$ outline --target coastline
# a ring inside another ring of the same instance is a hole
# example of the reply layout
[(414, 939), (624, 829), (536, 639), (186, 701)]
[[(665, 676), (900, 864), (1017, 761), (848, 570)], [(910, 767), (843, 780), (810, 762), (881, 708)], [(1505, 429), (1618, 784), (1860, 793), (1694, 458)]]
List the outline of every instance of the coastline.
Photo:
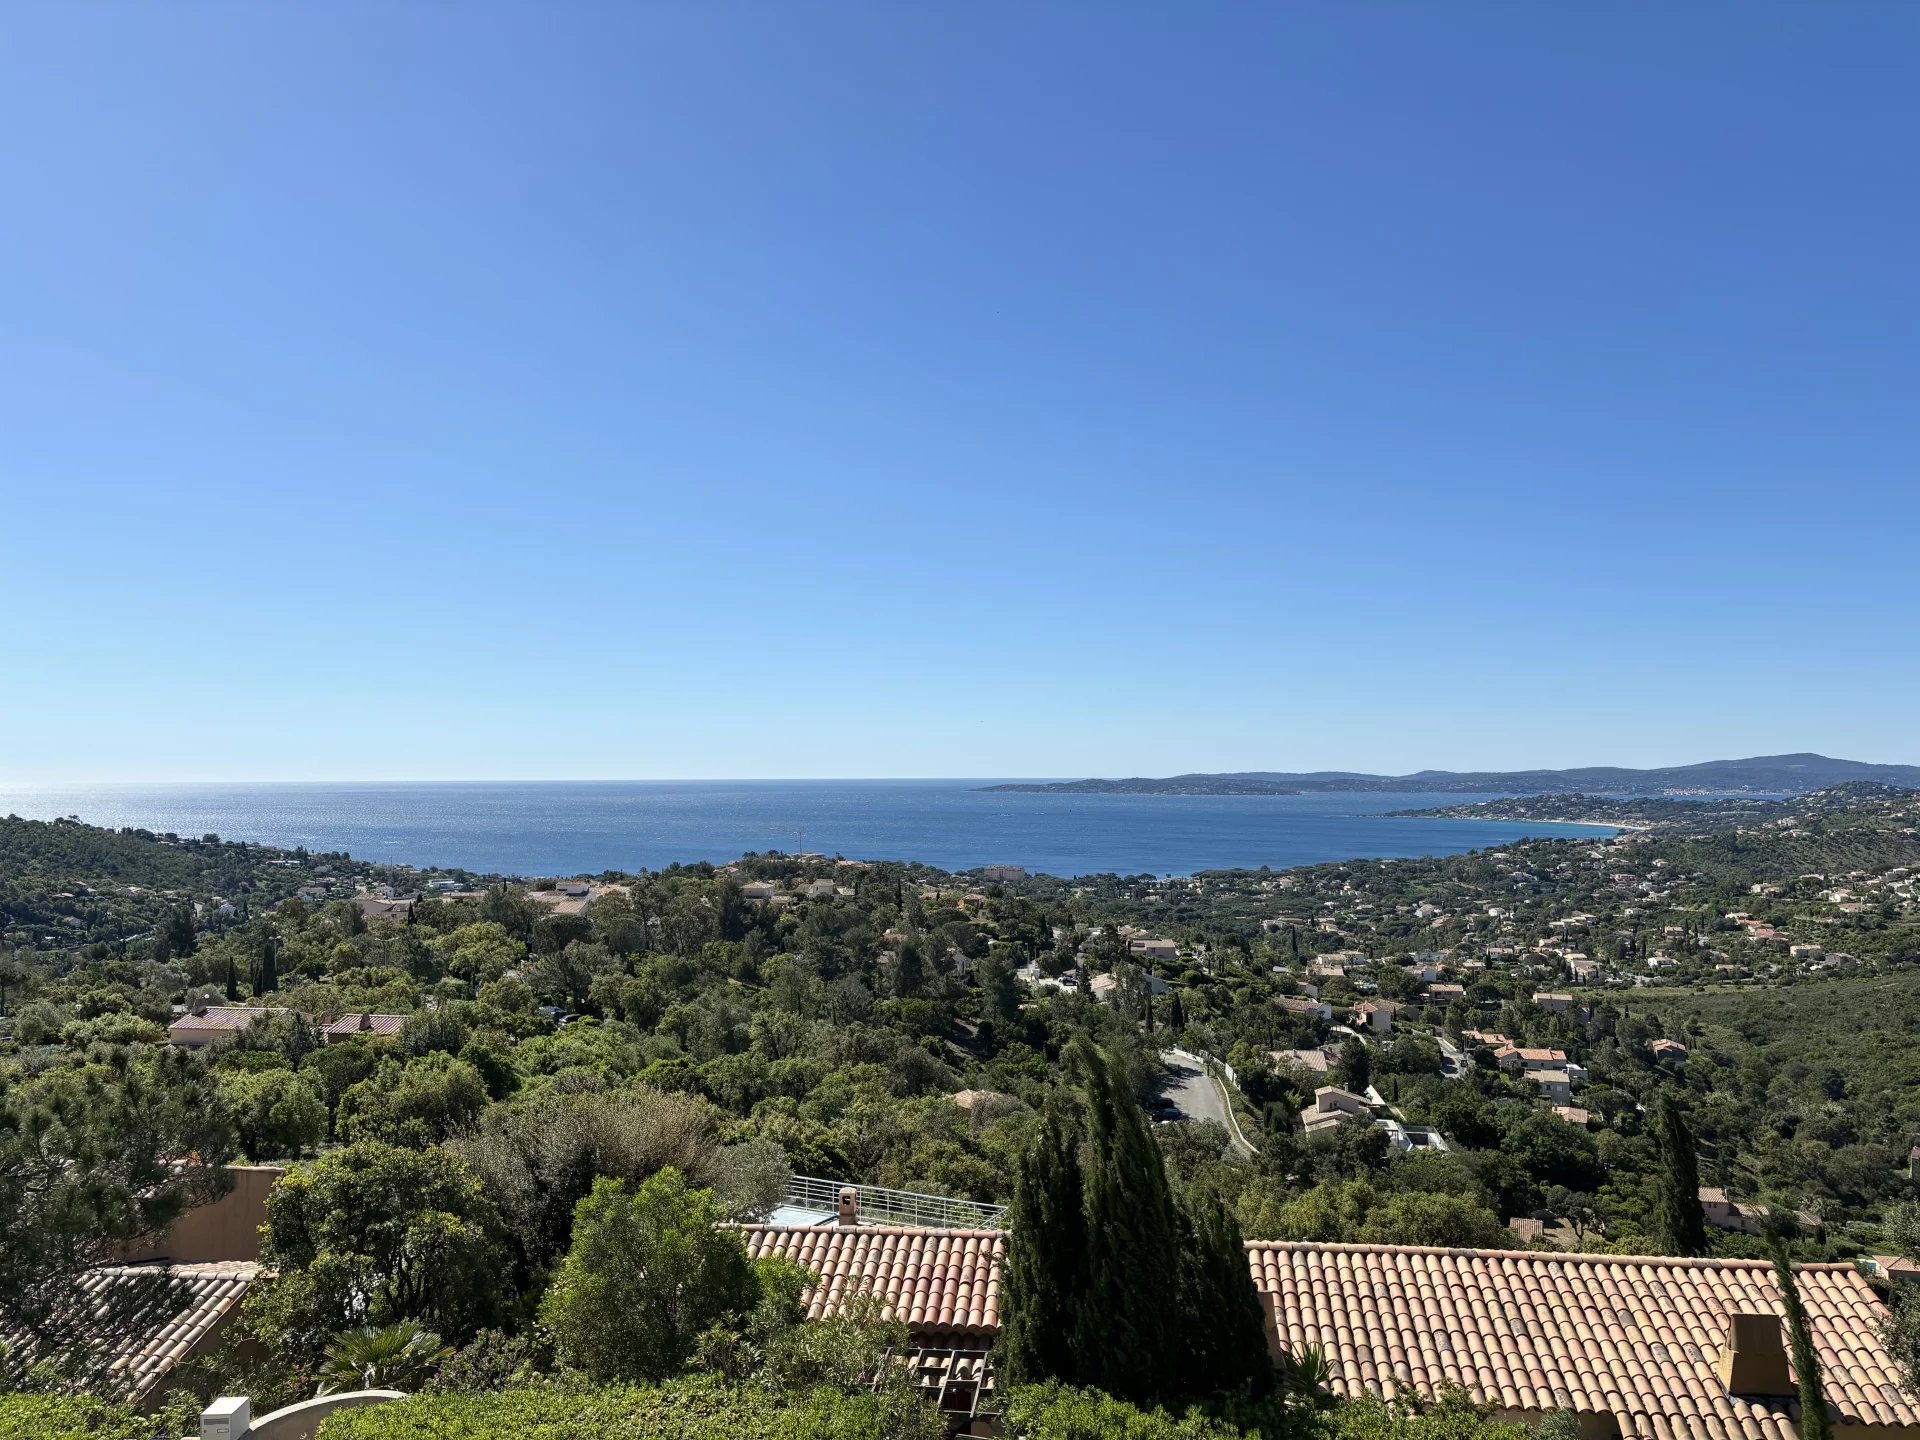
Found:
[(1612, 822), (1486, 814), (1488, 815), (1460, 816), (1431, 815), (1419, 816), (1402, 815), (1393, 818), (1464, 821), (1469, 823), (1536, 824), (1548, 824), (1576, 826), (1582, 829), (1604, 831), (1614, 834), (1649, 831), (1652, 827), (1645, 823)]
[(977, 792), (966, 782), (511, 783), (483, 784), (103, 787), (0, 793), (0, 809), (43, 820), (76, 813), (90, 824), (348, 853), (362, 860), (506, 875), (576, 875), (733, 861), (744, 854), (803, 849), (852, 857), (917, 862), (954, 872), (1008, 862), (1064, 879), (1097, 874), (1177, 874), (1265, 866), (1280, 870), (1351, 860), (1425, 857), (1479, 850), (1534, 834), (1607, 834), (1603, 827), (1569, 831), (1561, 823), (1523, 820), (1459, 825), (1406, 824), (1382, 811), (1490, 798), (1506, 810), (1505, 798), (1417, 792), (1250, 796), (1044, 795)]

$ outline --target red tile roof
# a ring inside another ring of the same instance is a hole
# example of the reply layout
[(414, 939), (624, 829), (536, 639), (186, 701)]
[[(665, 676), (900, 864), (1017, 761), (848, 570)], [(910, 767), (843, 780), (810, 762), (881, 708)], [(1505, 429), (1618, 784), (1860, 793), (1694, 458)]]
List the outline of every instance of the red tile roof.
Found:
[(808, 1319), (833, 1314), (854, 1295), (869, 1290), (884, 1297), (890, 1314), (904, 1321), (915, 1336), (990, 1336), (999, 1330), (999, 1284), (1005, 1236), (1000, 1230), (827, 1225), (809, 1226), (746, 1225), (740, 1229), (753, 1259), (779, 1254), (813, 1271), (820, 1280), (808, 1293)]
[[(1485, 1403), (1519, 1414), (1562, 1408), (1611, 1416), (1624, 1440), (1796, 1440), (1799, 1405), (1795, 1397), (1728, 1395), (1715, 1369), (1732, 1314), (1782, 1313), (1771, 1267), (1767, 1262), (1255, 1241), (1247, 1246), (1250, 1274), (1267, 1307), (1271, 1341), (1292, 1351), (1318, 1344), (1328, 1357), (1336, 1394), (1434, 1394), (1456, 1383)], [(989, 1341), (999, 1328), (999, 1274), (1005, 1241), (1002, 1231), (829, 1226), (741, 1226), (750, 1254), (786, 1256), (820, 1276), (808, 1295), (810, 1319), (835, 1313), (852, 1295), (869, 1290), (880, 1295), (917, 1337)], [(1882, 1434), (1920, 1431), (1920, 1404), (1900, 1391), (1897, 1368), (1878, 1337), (1884, 1310), (1863, 1276), (1850, 1265), (1816, 1264), (1795, 1267), (1832, 1409), (1840, 1424)]]
[(324, 1027), (323, 1034), (332, 1040), (360, 1033), (382, 1036), (396, 1036), (405, 1029), (409, 1017), (371, 1012), (351, 1012), (340, 1017)]
[(231, 1006), (210, 1006), (201, 1011), (188, 1013), (173, 1020), (169, 1028), (171, 1035), (206, 1032), (224, 1034), (244, 1029), (256, 1020), (275, 1012), (266, 1007), (235, 1005)]
[(171, 1266), (109, 1266), (91, 1270), (80, 1280), (80, 1291), (88, 1298), (106, 1296), (115, 1286), (167, 1273), (174, 1283), (171, 1314), (151, 1332), (128, 1343), (111, 1360), (108, 1370), (125, 1384), (128, 1398), (138, 1401), (159, 1390), (177, 1364), (204, 1347), (237, 1314), (240, 1303), (263, 1268), (254, 1262), (215, 1262)]
[[(1345, 1397), (1413, 1391), (1430, 1397), (1449, 1382), (1504, 1410), (1537, 1412), (1558, 1408), (1611, 1415), (1625, 1440), (1795, 1440), (1798, 1399), (1727, 1395), (1714, 1369), (1731, 1313), (1782, 1312), (1767, 1262), (1331, 1244), (1251, 1242), (1249, 1266), (1268, 1309), (1270, 1338), (1290, 1351), (1320, 1345), (1331, 1364), (1333, 1389)], [(1878, 1337), (1883, 1308), (1854, 1266), (1822, 1264), (1795, 1267), (1814, 1341), (1823, 1363), (1828, 1404), (1842, 1425), (1905, 1427), (1920, 1425), (1920, 1406), (1898, 1389), (1897, 1367)]]

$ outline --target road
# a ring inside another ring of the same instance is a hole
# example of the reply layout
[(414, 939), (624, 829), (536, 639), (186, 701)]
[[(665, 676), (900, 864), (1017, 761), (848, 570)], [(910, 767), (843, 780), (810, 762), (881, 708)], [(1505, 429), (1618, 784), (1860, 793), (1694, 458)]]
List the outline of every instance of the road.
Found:
[(1444, 1033), (1436, 1032), (1436, 1038), (1443, 1056), (1442, 1071), (1443, 1079), (1461, 1079), (1470, 1067), (1466, 1055), (1450, 1042)]
[(1251, 1149), (1240, 1140), (1235, 1126), (1229, 1123), (1224, 1100), (1217, 1083), (1206, 1071), (1198, 1058), (1179, 1049), (1160, 1053), (1169, 1070), (1170, 1077), (1163, 1088), (1165, 1093), (1177, 1106), (1181, 1118), (1199, 1121), (1212, 1121), (1227, 1129), (1230, 1143), (1235, 1152), (1245, 1157), (1251, 1155)]

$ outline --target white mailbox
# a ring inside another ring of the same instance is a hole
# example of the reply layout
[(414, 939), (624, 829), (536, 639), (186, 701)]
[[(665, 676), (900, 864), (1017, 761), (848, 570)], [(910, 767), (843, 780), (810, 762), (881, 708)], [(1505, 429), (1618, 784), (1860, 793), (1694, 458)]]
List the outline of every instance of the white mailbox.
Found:
[(243, 1440), (251, 1429), (250, 1398), (233, 1396), (217, 1398), (202, 1411), (200, 1422), (200, 1440)]

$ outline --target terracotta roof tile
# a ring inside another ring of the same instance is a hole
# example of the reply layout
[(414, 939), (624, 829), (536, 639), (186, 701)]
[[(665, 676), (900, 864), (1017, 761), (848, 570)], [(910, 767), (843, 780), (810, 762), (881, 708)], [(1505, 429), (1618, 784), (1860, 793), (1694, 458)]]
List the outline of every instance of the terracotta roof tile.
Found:
[(263, 1272), (255, 1262), (214, 1262), (170, 1266), (110, 1266), (89, 1271), (80, 1282), (81, 1293), (90, 1299), (106, 1295), (115, 1285), (163, 1273), (171, 1276), (175, 1289), (170, 1297), (176, 1308), (149, 1333), (130, 1342), (110, 1361), (110, 1371), (124, 1380), (129, 1398), (140, 1401), (158, 1388), (178, 1363), (190, 1355), (232, 1317), (253, 1281)]
[[(1319, 1344), (1329, 1359), (1335, 1390), (1350, 1397), (1368, 1389), (1387, 1396), (1409, 1389), (1430, 1396), (1446, 1383), (1459, 1384), (1483, 1401), (1514, 1410), (1570, 1409), (1613, 1415), (1625, 1440), (1671, 1440), (1700, 1435), (1736, 1440), (1793, 1440), (1799, 1405), (1794, 1397), (1728, 1396), (1714, 1370), (1730, 1314), (1782, 1310), (1767, 1262), (1575, 1255), (1355, 1245), (1255, 1242), (1248, 1245), (1249, 1268), (1269, 1311), (1271, 1338), (1292, 1351)], [(1878, 1337), (1883, 1308), (1852, 1265), (1796, 1266), (1814, 1340), (1822, 1356), (1829, 1405), (1842, 1425), (1917, 1426), (1920, 1408), (1897, 1387), (1897, 1369)]]
[[(1798, 1398), (1727, 1395), (1714, 1371), (1731, 1313), (1781, 1312), (1777, 1290), (1767, 1262), (1254, 1241), (1247, 1247), (1250, 1273), (1267, 1304), (1273, 1340), (1287, 1348), (1323, 1347), (1337, 1393), (1431, 1394), (1457, 1383), (1481, 1400), (1519, 1412), (1563, 1408), (1612, 1415), (1624, 1440), (1717, 1436), (1727, 1440), (1795, 1440)], [(1000, 1231), (874, 1227), (750, 1225), (741, 1229), (752, 1256), (785, 1255), (820, 1277), (807, 1295), (809, 1317), (829, 1316), (862, 1289), (877, 1292), (917, 1338), (990, 1338), (999, 1328)], [(1920, 1429), (1920, 1407), (1899, 1389), (1897, 1367), (1878, 1338), (1883, 1309), (1860, 1273), (1848, 1265), (1807, 1265), (1796, 1267), (1832, 1410), (1841, 1424)]]
[(403, 1032), (410, 1017), (373, 1012), (349, 1012), (324, 1027), (323, 1034), (330, 1038), (341, 1038), (360, 1033), (367, 1033), (378, 1036), (394, 1036)]
[(779, 1254), (813, 1271), (819, 1280), (807, 1293), (809, 1319), (833, 1314), (854, 1295), (869, 1290), (883, 1297), (890, 1314), (904, 1321), (915, 1336), (990, 1336), (998, 1332), (1000, 1268), (1005, 1238), (1002, 1231), (987, 1229), (921, 1229), (908, 1227), (747, 1225), (740, 1228), (752, 1258)]

